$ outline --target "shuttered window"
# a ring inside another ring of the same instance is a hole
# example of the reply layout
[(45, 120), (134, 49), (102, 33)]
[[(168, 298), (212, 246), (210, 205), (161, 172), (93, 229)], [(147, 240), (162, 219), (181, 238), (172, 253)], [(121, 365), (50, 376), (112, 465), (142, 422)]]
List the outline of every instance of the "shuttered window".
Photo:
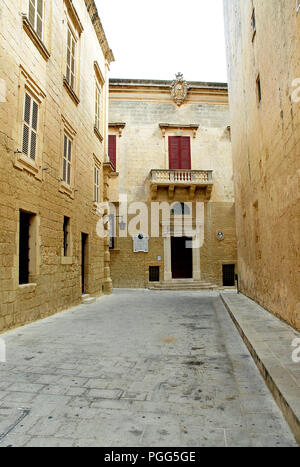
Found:
[(76, 42), (74, 36), (69, 27), (68, 26), (67, 39), (67, 55), (66, 74), (66, 78), (68, 83), (73, 90), (75, 87), (75, 73), (76, 59), (75, 61), (76, 53)]
[(170, 136), (169, 139), (169, 168), (174, 170), (179, 169), (183, 169), (187, 170), (191, 169), (191, 154), (190, 137)]
[(94, 202), (97, 203), (99, 202), (99, 169), (100, 168), (96, 167), (94, 169)]
[(66, 135), (64, 135), (64, 143), (63, 164), (63, 168), (62, 177), (63, 181), (70, 185), (71, 181), (71, 174), (72, 154), (72, 142), (70, 138)]
[(22, 152), (26, 155), (35, 160), (36, 156), (37, 146), (38, 117), (39, 106), (37, 102), (27, 93), (25, 93), (24, 109), (23, 126), (23, 133)]
[(44, 10), (44, 0), (29, 0), (29, 18), (28, 18), (31, 25), (41, 40), (43, 39), (43, 32)]
[(100, 120), (101, 102), (101, 88), (99, 84), (96, 79), (95, 92), (95, 127), (99, 132), (100, 130)]
[(109, 135), (109, 144), (108, 151), (110, 160), (115, 170), (116, 170), (116, 135)]

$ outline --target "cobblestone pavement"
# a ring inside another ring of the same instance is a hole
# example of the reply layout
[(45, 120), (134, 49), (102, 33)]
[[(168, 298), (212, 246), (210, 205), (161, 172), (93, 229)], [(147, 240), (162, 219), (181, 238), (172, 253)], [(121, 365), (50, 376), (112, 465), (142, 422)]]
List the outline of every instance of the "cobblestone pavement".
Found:
[(267, 388), (216, 292), (172, 292), (128, 291), (122, 290), (93, 304), (81, 306), (3, 335), (7, 348), (7, 364), (0, 363), (0, 446), (144, 446), (148, 447), (249, 446), (296, 446), (295, 440)]

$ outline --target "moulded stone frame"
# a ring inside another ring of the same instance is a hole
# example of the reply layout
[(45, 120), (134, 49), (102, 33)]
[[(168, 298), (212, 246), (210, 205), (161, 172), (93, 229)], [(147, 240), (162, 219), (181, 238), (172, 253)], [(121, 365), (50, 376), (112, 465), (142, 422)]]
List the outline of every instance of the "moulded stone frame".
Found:
[[(41, 242), (40, 235), (40, 217), (38, 209), (31, 203), (20, 201), (16, 205), (17, 224), (16, 241), (16, 260), (14, 265), (16, 273), (13, 275), (16, 279), (15, 288), (26, 290), (28, 293), (36, 288), (40, 269), (41, 258), (40, 251), (40, 246)], [(29, 261), (29, 284), (19, 284), (19, 247), (20, 225), (20, 211), (28, 213), (32, 215), (32, 219), (30, 225), (30, 231), (29, 248), (30, 252)]]
[[(42, 181), (43, 147), (43, 133), (45, 113), (45, 103), (46, 95), (39, 85), (25, 69), (20, 65), (18, 102), (17, 119), (17, 134), (15, 139), (19, 142), (18, 146), (15, 150), (14, 167), (20, 170), (28, 172), (36, 178), (37, 180)], [(22, 148), (23, 130), (24, 104), (25, 95), (26, 91), (39, 105), (38, 120), (37, 139), (36, 152), (36, 156), (34, 160), (22, 153), (21, 148)]]
[[(99, 128), (96, 127), (96, 124), (94, 124), (94, 131), (96, 135), (100, 142), (101, 144), (105, 138), (103, 137), (104, 131), (105, 115), (104, 102), (105, 84), (105, 80), (98, 62), (95, 59), (94, 64), (95, 87), (95, 92), (96, 90), (97, 86), (99, 88), (100, 92), (100, 115)], [(95, 93), (94, 94), (94, 100), (95, 98)]]
[[(66, 118), (62, 114), (61, 123), (60, 150), (59, 163), (59, 172), (60, 176), (59, 180), (59, 191), (74, 200), (75, 181), (76, 165), (76, 137), (77, 133), (75, 129), (71, 125)], [(63, 173), (62, 174), (63, 166), (63, 162), (64, 140), (64, 135), (67, 135), (72, 142), (72, 148), (71, 171), (71, 175), (70, 186), (62, 179)]]
[[(79, 96), (80, 94), (80, 49), (81, 43), (80, 39), (83, 31), (83, 28), (72, 2), (69, 0), (64, 0), (64, 15), (65, 31), (64, 38), (65, 36), (63, 51), (62, 69), (63, 81), (64, 87), (73, 101), (77, 106), (80, 102)], [(75, 69), (75, 79), (74, 88), (71, 87), (66, 78), (67, 54), (67, 50), (68, 30), (69, 28), (76, 42)]]
[(48, 61), (51, 55), (51, 44), (52, 22), (52, 2), (44, 0), (44, 5), (43, 30), (43, 34), (42, 38), (39, 37), (29, 21), (29, 0), (22, 0), (22, 18), (23, 26), (24, 30), (36, 47), (45, 60)]

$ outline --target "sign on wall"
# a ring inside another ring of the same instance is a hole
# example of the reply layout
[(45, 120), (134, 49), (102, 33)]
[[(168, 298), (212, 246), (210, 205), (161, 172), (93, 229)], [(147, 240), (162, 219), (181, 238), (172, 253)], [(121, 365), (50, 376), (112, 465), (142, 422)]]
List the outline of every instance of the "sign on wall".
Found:
[(149, 252), (149, 236), (141, 233), (140, 234), (133, 237), (133, 250), (135, 253), (140, 252)]

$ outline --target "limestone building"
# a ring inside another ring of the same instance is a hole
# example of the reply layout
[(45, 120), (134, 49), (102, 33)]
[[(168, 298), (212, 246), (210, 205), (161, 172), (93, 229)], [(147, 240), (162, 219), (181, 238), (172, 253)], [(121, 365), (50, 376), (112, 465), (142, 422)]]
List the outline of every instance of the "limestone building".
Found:
[[(201, 82), (186, 83), (181, 73), (174, 81), (120, 80), (110, 80), (109, 131), (109, 155), (115, 170), (111, 180), (110, 198), (116, 208), (112, 217), (110, 254), (111, 258), (111, 271), (114, 287), (194, 288), (216, 286), (235, 286), (234, 276), (236, 268), (236, 245), (234, 203), (227, 85)], [(127, 211), (119, 204), (119, 195), (127, 197), (128, 207)], [(170, 216), (164, 216), (164, 208), (158, 212), (161, 203), (166, 203)], [(147, 205), (146, 219), (141, 213)]]
[(240, 285), (242, 292), (296, 328), (300, 330), (299, 231), (300, 208), (299, 197), (300, 143), (300, 101), (299, 97), (300, 71), (299, 51), (300, 43), (300, 2), (293, 0), (278, 1), (252, 0), (224, 0), (231, 118), (233, 160), (235, 184), (236, 212)]
[(113, 58), (93, 0), (2, 0), (0, 4), (0, 222), (0, 331), (32, 321), (79, 303), (83, 293), (95, 296), (112, 292), (109, 265), (109, 243), (96, 235), (97, 213), (95, 204), (108, 198), (107, 183), (111, 166), (107, 158), (108, 69)]

